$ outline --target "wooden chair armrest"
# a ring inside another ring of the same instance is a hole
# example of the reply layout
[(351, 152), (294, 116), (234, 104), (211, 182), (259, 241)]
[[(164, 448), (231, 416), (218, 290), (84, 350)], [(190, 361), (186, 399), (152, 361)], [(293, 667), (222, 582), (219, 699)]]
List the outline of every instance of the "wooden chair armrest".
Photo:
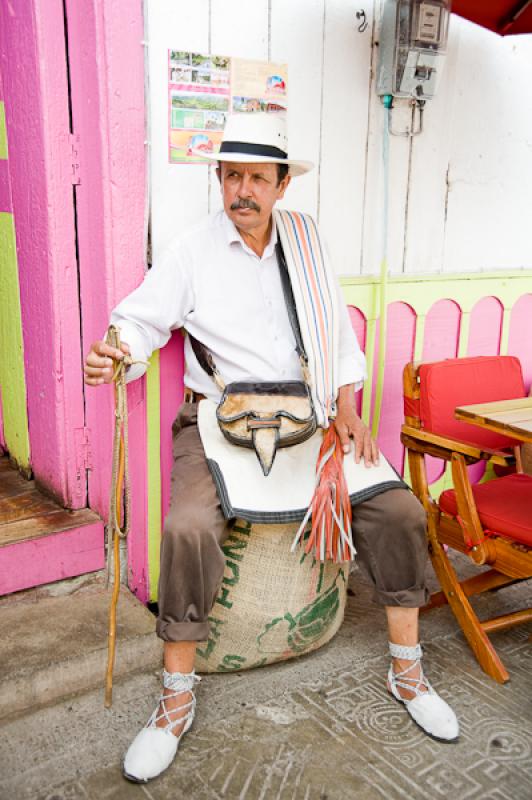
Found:
[[(423, 455), (428, 455), (448, 461), (451, 461), (453, 451), (425, 441), (419, 441), (403, 433), (400, 437), (402, 443), (408, 451), (417, 453)], [(480, 460), (477, 457), (465, 456), (468, 465), (476, 463)]]
[(446, 438), (428, 431), (421, 430), (408, 425), (402, 425), (401, 441), (406, 447), (412, 449), (442, 458), (450, 461), (453, 453), (461, 453), (469, 464), (481, 460), (489, 461), (502, 466), (508, 466), (514, 459), (513, 454), (506, 454), (502, 451), (498, 451), (487, 448), (481, 449), (466, 443)]

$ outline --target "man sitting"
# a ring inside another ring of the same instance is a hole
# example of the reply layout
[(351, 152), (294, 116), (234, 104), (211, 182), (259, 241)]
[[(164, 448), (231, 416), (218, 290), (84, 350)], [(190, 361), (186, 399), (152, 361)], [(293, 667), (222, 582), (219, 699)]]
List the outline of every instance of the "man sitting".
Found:
[[(228, 118), (220, 153), (215, 156), (224, 209), (172, 241), (164, 256), (154, 264), (142, 284), (116, 307), (110, 320), (121, 329), (122, 352), (100, 341), (93, 343), (85, 363), (85, 382), (94, 386), (112, 381), (112, 359), (131, 354), (133, 360), (146, 361), (154, 350), (165, 345), (173, 331), (182, 327), (209, 350), (224, 381), (276, 381), (301, 380), (301, 367), (283, 293), (275, 249), (279, 234), (272, 211), (294, 177), (306, 173), (313, 165), (288, 158), (284, 118), (273, 114), (238, 114)], [(132, 743), (125, 757), (124, 775), (133, 781), (147, 781), (169, 767), (182, 736), (190, 727), (195, 713), (195, 644), (209, 638), (208, 618), (222, 580), (224, 565), (222, 546), (229, 529), (206, 459), (197, 424), (198, 402), (205, 398), (217, 402), (221, 392), (197, 361), (188, 338), (185, 347), (187, 396), (175, 422), (171, 501), (162, 536), (157, 633), (164, 641), (163, 693), (151, 718)], [(392, 661), (388, 677), (388, 689), (427, 734), (450, 742), (458, 737), (458, 723), (452, 710), (433, 690), (423, 674), (418, 633), (418, 609), (427, 602), (425, 512), (412, 493), (398, 479), (396, 488), (378, 492), (352, 507), (352, 533), (356, 550), (374, 585), (374, 599), (385, 608)], [(355, 395), (365, 376), (364, 362), (336, 281), (339, 313), (338, 386), (334, 424), (347, 457), (371, 467), (379, 462), (379, 449), (356, 412)], [(138, 378), (146, 367), (134, 363), (128, 370), (128, 381)]]

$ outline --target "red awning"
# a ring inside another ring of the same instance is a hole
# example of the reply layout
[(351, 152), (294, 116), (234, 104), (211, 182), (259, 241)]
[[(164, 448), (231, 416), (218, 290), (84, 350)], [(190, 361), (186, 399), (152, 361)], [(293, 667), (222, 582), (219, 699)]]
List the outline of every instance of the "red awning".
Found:
[(479, 25), (502, 35), (508, 35), (532, 33), (532, 0), (452, 0), (451, 7), (452, 12)]

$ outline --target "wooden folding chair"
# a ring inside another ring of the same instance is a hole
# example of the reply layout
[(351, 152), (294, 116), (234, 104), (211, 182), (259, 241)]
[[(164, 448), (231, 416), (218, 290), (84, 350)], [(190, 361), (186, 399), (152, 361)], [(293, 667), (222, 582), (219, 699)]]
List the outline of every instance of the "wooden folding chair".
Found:
[[(407, 450), (413, 490), (427, 511), (429, 550), (434, 568), (443, 591), (432, 596), (429, 608), (449, 603), (482, 669), (501, 684), (510, 677), (487, 634), (532, 619), (532, 608), (521, 610), (484, 621), (479, 620), (468, 598), (475, 594), (514, 583), (532, 576), (532, 477), (518, 471), (475, 485), (470, 484), (467, 466), (481, 460), (502, 466), (513, 463), (516, 440), (454, 419), (454, 409), (458, 406), (522, 397), (525, 393), (520, 362), (517, 358), (497, 356), (453, 359), (425, 364), (409, 363), (404, 370), (405, 423), (400, 437)], [(425, 454), (451, 461), (453, 488), (443, 492), (437, 502), (431, 496), (427, 480)], [(475, 565), (488, 565), (490, 569), (460, 583), (449, 559), (444, 545), (469, 555)]]

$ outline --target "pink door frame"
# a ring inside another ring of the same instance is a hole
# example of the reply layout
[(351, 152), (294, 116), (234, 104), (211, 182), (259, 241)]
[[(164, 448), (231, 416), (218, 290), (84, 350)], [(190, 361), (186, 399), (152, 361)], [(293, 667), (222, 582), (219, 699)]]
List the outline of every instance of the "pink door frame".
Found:
[[(77, 0), (65, 0), (73, 129), (79, 149), (80, 176), (76, 199), (82, 342), (84, 353), (92, 342), (103, 337), (108, 324), (110, 310), (142, 281), (145, 271), (146, 233), (146, 157), (145, 146), (143, 12), (141, 0), (121, 0), (120, 4), (103, 0), (81, 3)], [(128, 585), (145, 602), (148, 596), (147, 553), (147, 462), (145, 382), (143, 378), (128, 388), (132, 503), (132, 524), (128, 547)], [(92, 469), (89, 473), (89, 505), (103, 517), (107, 517), (113, 423), (112, 387), (85, 388), (86, 425), (89, 431)]]

